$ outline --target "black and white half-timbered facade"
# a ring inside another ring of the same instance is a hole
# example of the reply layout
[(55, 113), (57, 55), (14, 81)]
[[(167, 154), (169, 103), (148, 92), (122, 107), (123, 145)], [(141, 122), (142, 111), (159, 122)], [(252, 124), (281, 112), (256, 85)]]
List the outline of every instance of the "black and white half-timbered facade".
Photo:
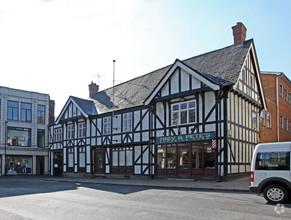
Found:
[[(182, 61), (176, 60), (173, 64), (105, 90), (98, 92), (98, 85), (94, 84), (89, 85), (90, 98), (86, 100), (70, 96), (55, 124), (49, 128), (50, 164), (51, 175), (67, 174), (106, 175), (134, 175), (180, 177), (201, 177), (224, 178), (231, 174), (245, 173), (250, 172), (251, 156), (259, 137), (259, 113), (265, 106), (259, 68), (253, 40), (245, 41), (243, 37), (240, 42), (233, 45)], [(237, 31), (244, 37), (246, 30), (241, 22), (233, 27), (235, 39), (239, 37)]]

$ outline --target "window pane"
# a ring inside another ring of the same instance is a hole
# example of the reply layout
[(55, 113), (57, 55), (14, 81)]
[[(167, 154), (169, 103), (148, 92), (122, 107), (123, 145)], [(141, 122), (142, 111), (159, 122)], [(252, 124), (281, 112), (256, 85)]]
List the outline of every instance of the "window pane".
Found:
[(118, 166), (118, 151), (113, 151), (112, 160), (113, 160), (112, 165), (114, 166)]
[(132, 166), (132, 157), (133, 155), (132, 150), (127, 150), (126, 153), (126, 166)]
[(189, 108), (195, 108), (196, 106), (196, 102), (194, 100), (193, 102), (189, 102)]
[(179, 110), (179, 105), (177, 104), (175, 105), (173, 105), (173, 109), (171, 110), (175, 111)]
[(213, 150), (211, 145), (208, 145), (204, 146), (204, 168), (213, 169), (215, 168), (215, 150)]
[(187, 111), (181, 111), (181, 115), (180, 122), (182, 124), (187, 123)]
[(125, 151), (119, 151), (119, 166), (125, 166)]
[(193, 146), (192, 149), (192, 168), (197, 169), (201, 169), (202, 167), (202, 147), (200, 146)]
[(191, 109), (190, 111), (189, 109), (189, 123), (194, 122), (195, 122), (195, 109)]
[(85, 153), (79, 153), (79, 167), (85, 167)]
[(73, 153), (69, 153), (68, 156), (68, 167), (73, 167)]
[(188, 164), (189, 160), (188, 155), (188, 149), (182, 149), (184, 148), (180, 149), (179, 150), (179, 168), (186, 169), (188, 169)]
[(167, 169), (176, 169), (176, 148), (168, 148), (167, 151)]
[(181, 110), (186, 109), (187, 109), (187, 103), (183, 103), (179, 106), (181, 106)]
[(269, 152), (267, 153), (258, 153), (257, 155), (255, 169), (260, 170), (290, 170), (290, 152)]
[(158, 169), (165, 169), (166, 167), (166, 148), (163, 148), (159, 147), (158, 150)]

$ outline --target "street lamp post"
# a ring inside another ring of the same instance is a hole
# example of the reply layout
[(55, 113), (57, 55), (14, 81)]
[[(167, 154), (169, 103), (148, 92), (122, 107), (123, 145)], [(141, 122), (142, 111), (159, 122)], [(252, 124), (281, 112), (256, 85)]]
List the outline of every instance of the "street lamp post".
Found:
[(7, 141), (7, 127), (8, 121), (5, 121), (5, 146), (4, 161), (4, 168), (5, 176), (7, 176), (6, 167), (6, 155)]

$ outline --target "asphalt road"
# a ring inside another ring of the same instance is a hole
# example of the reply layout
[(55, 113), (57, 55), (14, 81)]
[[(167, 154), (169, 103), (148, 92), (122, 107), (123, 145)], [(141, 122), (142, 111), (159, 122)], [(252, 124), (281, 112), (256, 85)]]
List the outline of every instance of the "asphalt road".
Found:
[(0, 219), (15, 219), (19, 220), (26, 219), (80, 219), (84, 220), (91, 219), (116, 219), (120, 220), (125, 219), (290, 219), (291, 213), (291, 205), (288, 204), (283, 207), (269, 204), (261, 197), (251, 193), (228, 192), (216, 191), (201, 191), (169, 189), (158, 189), (146, 187), (125, 186), (58, 182), (54, 182), (30, 179), (20, 180), (16, 178), (9, 179), (1, 178), (0, 183)]

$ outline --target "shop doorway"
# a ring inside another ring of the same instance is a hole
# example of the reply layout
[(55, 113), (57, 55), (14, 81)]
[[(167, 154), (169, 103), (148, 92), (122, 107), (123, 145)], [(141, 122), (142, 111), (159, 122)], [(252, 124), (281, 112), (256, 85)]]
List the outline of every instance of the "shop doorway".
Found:
[(178, 152), (177, 157), (178, 155), (178, 175), (181, 176), (190, 176), (191, 174), (191, 155), (191, 148), (189, 147), (184, 147), (180, 148), (177, 148)]
[(215, 177), (216, 173), (215, 165), (216, 163), (216, 153), (212, 146), (210, 142), (202, 142), (185, 143), (169, 144), (157, 145), (157, 163), (156, 170), (157, 175), (164, 176), (170, 176), (193, 177), (203, 177), (201, 176), (210, 177)]
[(56, 176), (61, 176), (63, 171), (63, 153), (61, 152), (54, 152), (53, 155), (54, 155), (53, 164), (53, 175)]
[(104, 172), (105, 162), (104, 164), (105, 153), (103, 149), (95, 149), (94, 160), (94, 173), (97, 174), (103, 174)]
[(42, 156), (37, 156), (36, 159), (36, 174), (39, 175), (44, 175), (44, 157)]

